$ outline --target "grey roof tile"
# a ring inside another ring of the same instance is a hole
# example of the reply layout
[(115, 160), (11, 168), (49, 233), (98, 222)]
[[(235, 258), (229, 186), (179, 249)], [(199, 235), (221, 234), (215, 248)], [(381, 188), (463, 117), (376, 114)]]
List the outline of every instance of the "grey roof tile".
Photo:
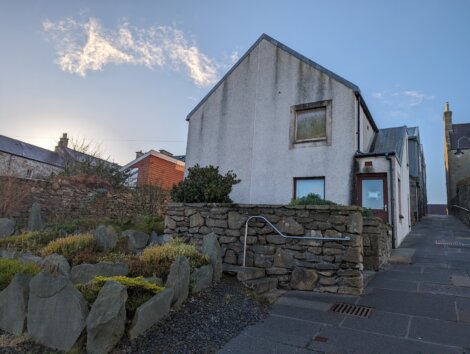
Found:
[(380, 129), (376, 136), (373, 144), (371, 148), (371, 153), (395, 153), (395, 154), (400, 162), (401, 163), (403, 157), (404, 145), (404, 139), (407, 133), (406, 125), (402, 127), (396, 127), (390, 128)]

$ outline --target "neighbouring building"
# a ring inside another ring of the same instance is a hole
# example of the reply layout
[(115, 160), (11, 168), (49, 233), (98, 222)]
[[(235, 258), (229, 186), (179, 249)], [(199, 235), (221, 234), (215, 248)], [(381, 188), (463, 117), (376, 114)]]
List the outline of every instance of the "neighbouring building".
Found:
[(419, 127), (412, 127), (407, 129), (408, 141), (410, 180), (410, 190), (411, 212), (411, 224), (413, 225), (420, 220), (423, 216), (427, 214), (427, 199), (426, 176), (426, 165), (424, 155), (423, 146), (420, 141)]
[(345, 205), (356, 204), (372, 209), (374, 213), (393, 225), (394, 246), (398, 246), (409, 231), (411, 225), (410, 176), (408, 144), (410, 139), (406, 127), (383, 129), (378, 128), (357, 86), (268, 36), (263, 34), (197, 106), (188, 115), (189, 126), (186, 159), (186, 166), (202, 165), (218, 165), (222, 172), (233, 170), (242, 181), (233, 188), (231, 198), (238, 203), (265, 204), (287, 204), (294, 198), (315, 193), (326, 199)]
[(73, 149), (68, 147), (69, 140), (65, 132), (60, 139), (54, 151), (49, 150), (8, 137), (0, 135), (0, 176), (13, 176), (21, 178), (45, 180), (64, 171), (67, 165), (76, 161), (91, 161), (91, 163), (99, 163), (112, 164), (112, 163)]
[(122, 167), (121, 171), (126, 171), (131, 174), (127, 184), (132, 187), (139, 187), (147, 185), (157, 185), (167, 190), (171, 189), (173, 185), (177, 184), (184, 179), (185, 156), (176, 156), (165, 150), (161, 149), (160, 151), (151, 150), (146, 153), (140, 151), (136, 153), (136, 157), (134, 160)]
[(452, 124), (452, 112), (449, 107), (449, 103), (446, 102), (444, 114), (443, 118), (444, 122), (444, 138), (445, 142), (444, 147), (444, 152), (446, 176), (447, 196), (447, 203), (448, 209), (453, 205), (458, 205), (457, 194), (458, 190), (457, 186), (459, 182), (466, 178), (470, 177), (470, 123), (460, 124)]

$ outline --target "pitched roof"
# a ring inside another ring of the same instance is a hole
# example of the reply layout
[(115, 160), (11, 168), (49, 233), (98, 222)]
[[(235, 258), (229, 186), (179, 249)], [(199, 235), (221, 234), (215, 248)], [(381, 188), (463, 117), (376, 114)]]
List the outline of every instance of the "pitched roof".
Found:
[(403, 157), (404, 143), (404, 139), (407, 133), (407, 126), (397, 127), (382, 129), (376, 134), (374, 141), (371, 148), (371, 152), (380, 154), (385, 153), (395, 153), (395, 154), (400, 162), (401, 163)]
[(54, 166), (63, 168), (65, 164), (64, 159), (60, 155), (55, 152), (33, 145), (14, 139), (1, 135), (0, 136), (0, 151), (8, 153), (17, 156), (36, 161)]
[(452, 132), (450, 133), (451, 149), (470, 149), (470, 123), (464, 124), (452, 124)]
[(185, 156), (184, 155), (178, 156), (169, 156), (160, 152), (153, 150), (151, 150), (146, 153), (135, 159), (130, 162), (122, 167), (121, 167), (120, 171), (125, 171), (129, 169), (134, 165), (139, 162), (152, 155), (153, 156), (163, 159), (181, 166), (184, 166), (185, 164), (184, 160)]
[[(194, 108), (187, 116), (186, 119), (188, 122), (190, 118), (227, 78), (259, 44), (262, 40), (266, 40), (274, 45), (290, 54), (305, 63), (311, 66), (336, 80), (352, 90), (358, 95), (360, 96), (360, 91), (359, 87), (342, 77), (301, 54), (276, 40), (266, 34), (262, 34), (258, 39), (247, 51), (234, 65)], [(377, 130), (377, 127), (363, 99), (361, 99), (361, 104), (372, 122), (373, 127)]]
[(407, 127), (407, 133), (409, 138), (415, 138), (419, 140), (419, 127)]

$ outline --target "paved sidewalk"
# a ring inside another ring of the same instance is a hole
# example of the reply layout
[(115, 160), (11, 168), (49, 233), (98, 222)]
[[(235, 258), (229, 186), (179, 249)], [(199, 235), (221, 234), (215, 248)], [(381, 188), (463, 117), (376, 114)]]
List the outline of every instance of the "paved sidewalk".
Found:
[[(379, 272), (367, 287), (365, 294), (360, 297), (344, 296), (292, 291), (287, 293), (275, 303), (268, 317), (262, 322), (249, 327), (225, 346), (219, 353), (409, 353), (470, 353), (470, 229), (451, 216), (427, 216), (416, 226), (400, 247), (411, 250), (403, 253), (411, 255), (412, 265), (390, 265), (386, 271)], [(336, 302), (352, 303), (375, 308), (369, 319), (343, 315), (328, 311), (331, 305)]]

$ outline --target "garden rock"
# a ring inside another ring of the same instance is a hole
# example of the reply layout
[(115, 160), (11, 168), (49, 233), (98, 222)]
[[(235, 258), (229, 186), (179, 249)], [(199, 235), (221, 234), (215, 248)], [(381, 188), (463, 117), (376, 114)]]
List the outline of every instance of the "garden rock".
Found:
[(31, 278), (31, 276), (21, 273), (17, 273), (14, 277), (10, 284), (0, 294), (0, 329), (18, 336), (23, 334), (25, 328), (29, 290), (29, 285)]
[(13, 259), (15, 259), (17, 256), (16, 252), (14, 251), (9, 250), (5, 249), (0, 249), (0, 258)]
[(104, 251), (107, 251), (115, 247), (118, 240), (118, 236), (113, 227), (109, 225), (108, 226), (104, 225), (100, 225), (94, 232), (94, 237), (97, 243), (99, 248)]
[(70, 266), (67, 260), (62, 255), (56, 254), (54, 253), (44, 258), (43, 263), (43, 267), (47, 270), (52, 273), (56, 273), (57, 272), (65, 276), (70, 276)]
[(222, 254), (221, 250), (220, 245), (217, 239), (217, 236), (214, 232), (204, 236), (203, 240), (202, 253), (209, 256), (213, 269), (213, 281), (219, 281), (222, 275)]
[(39, 266), (40, 267), (42, 267), (44, 263), (44, 260), (40, 257), (28, 252), (29, 253), (22, 254), (19, 258), (20, 261), (27, 263), (33, 263)]
[(94, 354), (101, 354), (110, 352), (115, 346), (123, 335), (125, 330), (126, 312), (125, 306), (128, 296), (126, 286), (115, 282), (111, 281), (105, 283), (93, 305), (86, 321), (87, 327), (87, 343), (86, 345), (87, 353)]
[(12, 236), (15, 230), (15, 223), (14, 219), (6, 218), (0, 218), (0, 238), (5, 237), (7, 237)]
[(316, 271), (311, 269), (297, 268), (292, 272), (291, 278), (291, 282), (290, 284), (292, 289), (297, 290), (313, 290), (318, 279), (318, 275)]
[(89, 264), (85, 263), (72, 267), (71, 272), (71, 279), (74, 284), (82, 283), (86, 283), (90, 281), (97, 276), (104, 276), (108, 277), (113, 276), (126, 276), (129, 272), (129, 268), (127, 264), (123, 263), (115, 263), (102, 262), (95, 264)]
[(145, 248), (147, 244), (149, 239), (149, 235), (143, 232), (138, 231), (134, 230), (127, 230), (123, 232), (123, 236), (127, 237), (128, 241), (128, 246), (129, 250), (135, 252), (139, 250), (141, 250)]
[(134, 339), (151, 327), (156, 323), (168, 315), (174, 294), (174, 289), (168, 288), (154, 296), (149, 300), (137, 308), (130, 328), (128, 333), (130, 340)]
[(42, 230), (44, 226), (43, 221), (41, 215), (41, 207), (39, 203), (35, 201), (32, 205), (29, 216), (28, 223), (28, 230), (33, 231), (38, 231)]
[(159, 236), (155, 231), (151, 231), (153, 232), (150, 234), (149, 242), (149, 246), (154, 246), (159, 245), (163, 243), (163, 236)]
[(213, 269), (211, 265), (208, 265), (195, 269), (191, 275), (191, 293), (197, 293), (204, 289), (209, 287), (212, 283), (213, 273)]
[(30, 291), (28, 303), (27, 320), (28, 332), (32, 339), (37, 342), (48, 347), (65, 351), (70, 350), (77, 340), (85, 327), (85, 321), (87, 314), (87, 305), (81, 293), (76, 289), (68, 278), (63, 276), (54, 277), (47, 272), (44, 271), (33, 277), (30, 283)]
[(170, 270), (165, 286), (167, 288), (172, 288), (174, 293), (173, 294), (172, 302), (174, 303), (174, 307), (177, 308), (185, 301), (188, 296), (189, 291), (190, 273), (190, 266), (189, 262), (187, 258), (183, 256), (179, 256), (172, 264)]

